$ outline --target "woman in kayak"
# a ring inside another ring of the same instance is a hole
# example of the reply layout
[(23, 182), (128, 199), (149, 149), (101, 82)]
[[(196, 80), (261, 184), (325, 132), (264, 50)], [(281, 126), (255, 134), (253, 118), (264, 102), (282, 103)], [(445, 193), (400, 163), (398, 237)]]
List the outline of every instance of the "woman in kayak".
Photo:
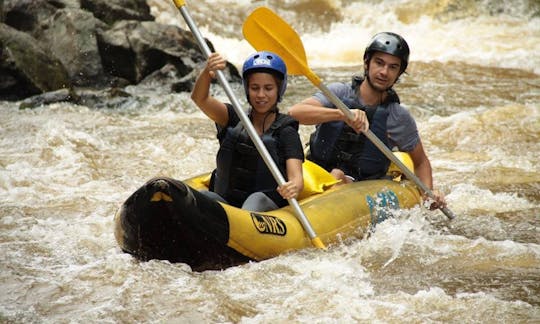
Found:
[(226, 66), (226, 60), (216, 52), (211, 54), (204, 69), (197, 78), (191, 97), (197, 106), (211, 119), (215, 122), (220, 146), (216, 159), (216, 168), (212, 174), (209, 191), (203, 193), (212, 198), (250, 211), (267, 211), (285, 206), (288, 199), (296, 198), (303, 188), (302, 164), (304, 157), (301, 141), (298, 132), (298, 122), (287, 115), (279, 112), (277, 105), (283, 97), (287, 86), (287, 72), (285, 62), (275, 53), (262, 51), (250, 55), (243, 64), (242, 75), (245, 92), (250, 108), (248, 116), (257, 133), (286, 180), (282, 187), (278, 185), (255, 146), (231, 104), (222, 102), (210, 95), (210, 86), (216, 70), (223, 70)]

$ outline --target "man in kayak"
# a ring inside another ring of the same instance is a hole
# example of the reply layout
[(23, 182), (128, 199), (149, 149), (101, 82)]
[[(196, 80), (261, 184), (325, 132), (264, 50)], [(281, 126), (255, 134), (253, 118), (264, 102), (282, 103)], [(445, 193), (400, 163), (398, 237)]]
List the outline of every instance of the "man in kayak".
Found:
[(302, 165), (304, 157), (301, 141), (298, 132), (298, 121), (285, 114), (280, 113), (277, 106), (284, 94), (287, 86), (287, 72), (285, 63), (277, 54), (262, 51), (252, 54), (243, 64), (242, 75), (245, 92), (250, 108), (248, 115), (254, 127), (271, 156), (287, 181), (283, 185), (279, 186), (264, 162), (231, 104), (222, 102), (209, 95), (210, 84), (215, 75), (215, 70), (226, 68), (226, 60), (216, 52), (209, 56), (206, 66), (197, 79), (191, 97), (198, 107), (216, 124), (220, 146), (216, 159), (217, 165), (212, 175), (209, 191), (203, 192), (209, 197), (250, 211), (267, 211), (287, 205), (286, 199), (296, 198), (303, 188), (303, 180)]
[[(318, 126), (310, 139), (310, 152), (307, 158), (322, 166), (343, 183), (380, 178), (386, 175), (390, 162), (382, 152), (361, 133), (369, 128), (388, 148), (396, 147), (401, 151), (408, 152), (414, 163), (415, 173), (424, 184), (433, 189), (432, 168), (421, 141), (416, 124), (412, 116), (400, 103), (399, 98), (392, 88), (407, 67), (409, 56), (409, 47), (405, 40), (398, 34), (387, 32), (375, 34), (364, 53), (364, 77), (354, 76), (351, 83), (332, 83), (328, 87), (355, 115), (351, 121), (320, 91), (289, 109), (289, 114), (302, 124)], [(431, 210), (446, 205), (444, 195), (437, 190), (433, 190), (436, 200), (432, 201), (425, 196)]]

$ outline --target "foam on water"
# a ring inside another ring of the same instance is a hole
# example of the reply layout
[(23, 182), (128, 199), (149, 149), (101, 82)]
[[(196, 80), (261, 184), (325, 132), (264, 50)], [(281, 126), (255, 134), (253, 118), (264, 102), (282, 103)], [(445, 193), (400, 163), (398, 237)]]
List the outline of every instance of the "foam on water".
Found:
[[(463, 7), (465, 14), (452, 13), (452, 4), (444, 5), (441, 1), (434, 4), (428, 1), (417, 0), (415, 1), (383, 1), (375, 3), (368, 1), (352, 1), (342, 5), (326, 4), (331, 8), (338, 11), (342, 19), (338, 21), (328, 21), (321, 17), (308, 23), (316, 26), (319, 22), (320, 28), (307, 28), (299, 21), (285, 19), (297, 16), (299, 20), (303, 13), (290, 12), (294, 6), (277, 7), (273, 4), (252, 4), (246, 3), (222, 4), (223, 8), (245, 16), (258, 5), (267, 5), (283, 17), (299, 34), (304, 45), (310, 67), (314, 68), (340, 66), (359, 65), (362, 61), (363, 50), (373, 35), (381, 31), (392, 31), (401, 34), (408, 42), (411, 49), (411, 61), (420, 61), (424, 62), (437, 61), (441, 62), (460, 61), (481, 65), (524, 69), (540, 74), (540, 58), (536, 53), (540, 53), (540, 18), (526, 15), (528, 8), (524, 1), (510, 5), (500, 4), (499, 14), (495, 14), (487, 9), (490, 5), (474, 4), (467, 8), (463, 3), (454, 4), (458, 7)], [(202, 34), (212, 41), (217, 51), (227, 55), (228, 59), (239, 67), (243, 61), (253, 50), (241, 35), (242, 16), (238, 22), (234, 21), (235, 28), (226, 34), (236, 37), (223, 37), (224, 29), (229, 29), (231, 24), (224, 23), (221, 29), (215, 27), (207, 29), (208, 20), (200, 21)], [(170, 7), (158, 9), (157, 5), (160, 1), (154, 0), (153, 14), (160, 22), (179, 25), (186, 28), (179, 14)], [(195, 5), (195, 9), (208, 10), (203, 3)], [(207, 6), (219, 8), (220, 4), (207, 2)]]
[(489, 190), (479, 188), (471, 184), (463, 183), (454, 185), (451, 192), (447, 196), (449, 203), (455, 206), (456, 212), (463, 212), (467, 210), (480, 210), (496, 212), (504, 212), (512, 210), (525, 210), (533, 208), (540, 208), (537, 204), (532, 203), (526, 199), (514, 193), (494, 193)]
[[(18, 110), (17, 103), (0, 102), (0, 183), (1, 271), (0, 318), (18, 322), (231, 322), (238, 323), (291, 322), (337, 323), (350, 322), (535, 322), (539, 313), (538, 266), (540, 262), (538, 239), (538, 154), (539, 118), (537, 80), (521, 81), (532, 74), (505, 74), (501, 84), (491, 87), (503, 71), (493, 68), (476, 68), (469, 74), (464, 73), (473, 66), (454, 63), (455, 75), (422, 79), (422, 74), (434, 73), (446, 65), (437, 62), (464, 61), (478, 65), (519, 67), (525, 70), (538, 69), (538, 18), (483, 13), (443, 19), (433, 13), (430, 4), (447, 2), (414, 1), (324, 2), (325, 6), (342, 7), (340, 22), (317, 21), (327, 29), (299, 24), (310, 63), (318, 67), (358, 64), (362, 48), (372, 34), (384, 27), (404, 33), (410, 39), (414, 60), (425, 62), (402, 86), (408, 97), (417, 100), (410, 105), (435, 172), (436, 186), (446, 192), (449, 208), (459, 216), (451, 222), (439, 211), (429, 212), (420, 206), (395, 213), (395, 217), (377, 225), (375, 231), (330, 247), (327, 251), (308, 249), (220, 271), (192, 272), (188, 265), (158, 261), (140, 262), (119, 249), (113, 235), (113, 215), (121, 203), (151, 176), (164, 175), (182, 179), (213, 169), (218, 146), (214, 125), (193, 105), (188, 94), (172, 94), (166, 89), (149, 89), (142, 86), (126, 88), (135, 98), (117, 109), (93, 109), (68, 103), (55, 104), (31, 110)], [(251, 49), (240, 37), (231, 38), (202, 23), (203, 33), (234, 63), (239, 65)], [(205, 14), (222, 15), (220, 4), (238, 13), (226, 30), (241, 30), (235, 25), (247, 7), (268, 2), (222, 2), (214, 0), (188, 3), (191, 9), (202, 5)], [(289, 17), (302, 18), (289, 8), (298, 2), (267, 1)], [(462, 87), (463, 75), (470, 77), (473, 90), (455, 93), (451, 89)], [(305, 96), (292, 87), (286, 102), (296, 102)], [(178, 23), (179, 15), (175, 8), (163, 19)], [(431, 99), (441, 96), (442, 107), (432, 107)], [(406, 9), (407, 3), (418, 6), (419, 15)], [(224, 101), (227, 97), (216, 87), (211, 91)], [(310, 85), (294, 82), (296, 88), (313, 90)], [(305, 143), (310, 136), (306, 128), (302, 128)], [(514, 95), (516, 84), (523, 95)], [(427, 90), (416, 85), (425, 82)]]

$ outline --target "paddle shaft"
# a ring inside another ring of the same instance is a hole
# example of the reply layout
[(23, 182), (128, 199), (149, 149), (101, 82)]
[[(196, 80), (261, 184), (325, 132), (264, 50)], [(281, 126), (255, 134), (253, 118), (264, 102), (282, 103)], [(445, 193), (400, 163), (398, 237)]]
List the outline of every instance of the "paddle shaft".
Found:
[[(224, 74), (220, 69), (216, 71), (218, 80), (225, 91), (234, 109), (247, 131), (250, 137), (267, 166), (271, 172), (274, 178), (281, 187), (286, 181), (258, 135), (254, 127), (246, 114), (242, 109), (240, 103), (237, 99)], [(202, 51), (206, 58), (210, 57), (211, 51), (184, 4), (185, 1), (173, 0), (197, 41)], [(316, 247), (325, 249), (325, 247), (321, 240), (318, 238), (309, 221), (303, 212), (297, 200), (293, 198), (287, 200), (293, 208), (304, 229)]]

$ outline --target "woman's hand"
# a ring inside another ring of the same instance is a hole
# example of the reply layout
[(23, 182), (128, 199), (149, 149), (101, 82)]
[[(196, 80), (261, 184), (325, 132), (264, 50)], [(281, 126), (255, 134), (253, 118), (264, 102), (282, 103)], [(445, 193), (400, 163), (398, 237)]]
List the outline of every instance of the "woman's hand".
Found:
[(280, 195), (285, 199), (292, 199), (297, 197), (299, 193), (299, 189), (297, 185), (292, 181), (288, 181), (281, 186), (278, 186), (277, 190)]
[(214, 71), (225, 69), (226, 65), (226, 60), (218, 53), (211, 53), (209, 57), (208, 56), (207, 64), (205, 68), (209, 73), (209, 75), (213, 78), (215, 78), (216, 72)]

